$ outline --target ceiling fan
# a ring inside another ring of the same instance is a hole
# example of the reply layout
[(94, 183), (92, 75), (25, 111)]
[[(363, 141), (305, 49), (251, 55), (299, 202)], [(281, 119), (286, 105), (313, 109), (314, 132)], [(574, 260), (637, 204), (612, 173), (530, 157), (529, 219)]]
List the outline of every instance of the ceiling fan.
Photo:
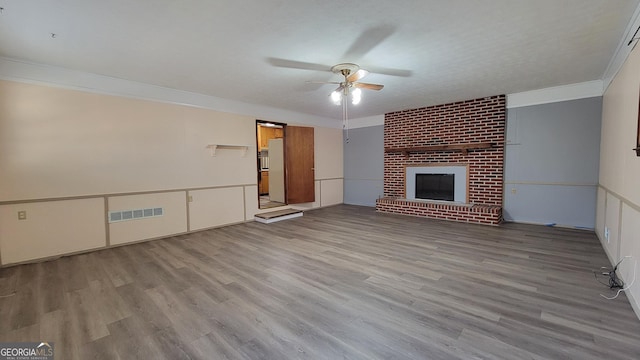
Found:
[(346, 98), (351, 94), (354, 105), (358, 103), (360, 99), (360, 94), (359, 89), (375, 90), (378, 91), (382, 89), (384, 85), (360, 82), (358, 81), (368, 75), (370, 71), (360, 68), (357, 64), (349, 63), (341, 63), (331, 67), (332, 73), (341, 74), (344, 78), (344, 80), (340, 82), (328, 82), (308, 81), (309, 83), (330, 84), (337, 84), (338, 86), (331, 95), (334, 102), (339, 103), (343, 97)]
[(366, 83), (357, 81), (369, 74), (369, 71), (362, 69), (357, 65), (352, 63), (341, 63), (331, 67), (332, 73), (340, 74), (344, 77), (344, 81), (338, 82), (321, 82), (307, 81), (312, 83), (327, 84), (337, 84), (338, 86), (331, 94), (331, 98), (336, 105), (342, 105), (343, 115), (343, 129), (346, 130), (346, 142), (349, 143), (348, 124), (348, 109), (346, 100), (350, 95), (353, 104), (356, 105), (361, 101), (361, 89), (373, 90), (377, 91), (381, 90), (384, 86), (379, 84)]

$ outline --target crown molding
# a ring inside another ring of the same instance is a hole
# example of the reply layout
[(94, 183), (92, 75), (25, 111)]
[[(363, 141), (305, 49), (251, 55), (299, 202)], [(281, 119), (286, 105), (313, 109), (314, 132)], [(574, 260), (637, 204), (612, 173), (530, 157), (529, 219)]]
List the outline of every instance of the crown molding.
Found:
[(586, 82), (559, 86), (511, 94), (507, 94), (507, 108), (513, 108), (550, 103), (580, 99), (585, 98), (602, 96), (604, 89), (602, 79)]
[(332, 128), (341, 128), (343, 124), (339, 120), (306, 114), (265, 106), (252, 104), (153, 85), (101, 75), (47, 65), (27, 62), (0, 56), (0, 79), (100, 94), (145, 100), (207, 109), (250, 116), (260, 119)]
[(640, 4), (639, 4), (633, 14), (624, 32), (624, 36), (620, 41), (613, 56), (608, 65), (603, 76), (603, 89), (606, 90), (611, 82), (615, 77), (631, 52), (638, 42), (638, 37), (634, 41), (633, 37), (635, 32), (640, 26)]

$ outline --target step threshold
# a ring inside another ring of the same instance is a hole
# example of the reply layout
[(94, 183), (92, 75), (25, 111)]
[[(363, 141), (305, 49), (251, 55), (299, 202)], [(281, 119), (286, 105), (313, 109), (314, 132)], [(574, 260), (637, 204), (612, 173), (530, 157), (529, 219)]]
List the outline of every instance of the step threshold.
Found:
[(294, 209), (285, 209), (281, 210), (273, 211), (255, 215), (255, 221), (268, 224), (269, 223), (290, 219), (303, 216), (303, 211)]

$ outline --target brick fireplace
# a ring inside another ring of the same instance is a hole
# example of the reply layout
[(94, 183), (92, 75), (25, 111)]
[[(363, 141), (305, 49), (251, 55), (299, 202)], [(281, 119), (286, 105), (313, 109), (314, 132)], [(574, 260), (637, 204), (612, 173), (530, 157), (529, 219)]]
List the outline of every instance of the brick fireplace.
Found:
[[(504, 94), (490, 97), (385, 114), (384, 133), (384, 197), (377, 200), (376, 211), (492, 225), (498, 225), (502, 220), (504, 148), (505, 137), (506, 103)], [(412, 198), (415, 173), (433, 173), (444, 174), (460, 168), (467, 169), (455, 176), (457, 187), (465, 187), (464, 196), (451, 201), (416, 199)]]

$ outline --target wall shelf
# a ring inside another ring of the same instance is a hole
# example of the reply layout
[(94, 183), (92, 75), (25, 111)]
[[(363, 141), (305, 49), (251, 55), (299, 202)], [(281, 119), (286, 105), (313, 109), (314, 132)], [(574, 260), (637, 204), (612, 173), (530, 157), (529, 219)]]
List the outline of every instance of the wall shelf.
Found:
[(401, 153), (408, 157), (410, 153), (423, 152), (455, 151), (460, 151), (466, 156), (469, 150), (482, 149), (493, 148), (495, 144), (488, 142), (483, 142), (479, 143), (458, 144), (444, 145), (421, 146), (413, 147), (391, 148), (385, 148), (385, 153)]
[(216, 151), (219, 149), (224, 149), (239, 150), (241, 151), (241, 155), (243, 158), (246, 154), (248, 150), (249, 146), (245, 145), (233, 145), (215, 144), (211, 144), (206, 146), (209, 150), (210, 150), (212, 158), (216, 156)]

